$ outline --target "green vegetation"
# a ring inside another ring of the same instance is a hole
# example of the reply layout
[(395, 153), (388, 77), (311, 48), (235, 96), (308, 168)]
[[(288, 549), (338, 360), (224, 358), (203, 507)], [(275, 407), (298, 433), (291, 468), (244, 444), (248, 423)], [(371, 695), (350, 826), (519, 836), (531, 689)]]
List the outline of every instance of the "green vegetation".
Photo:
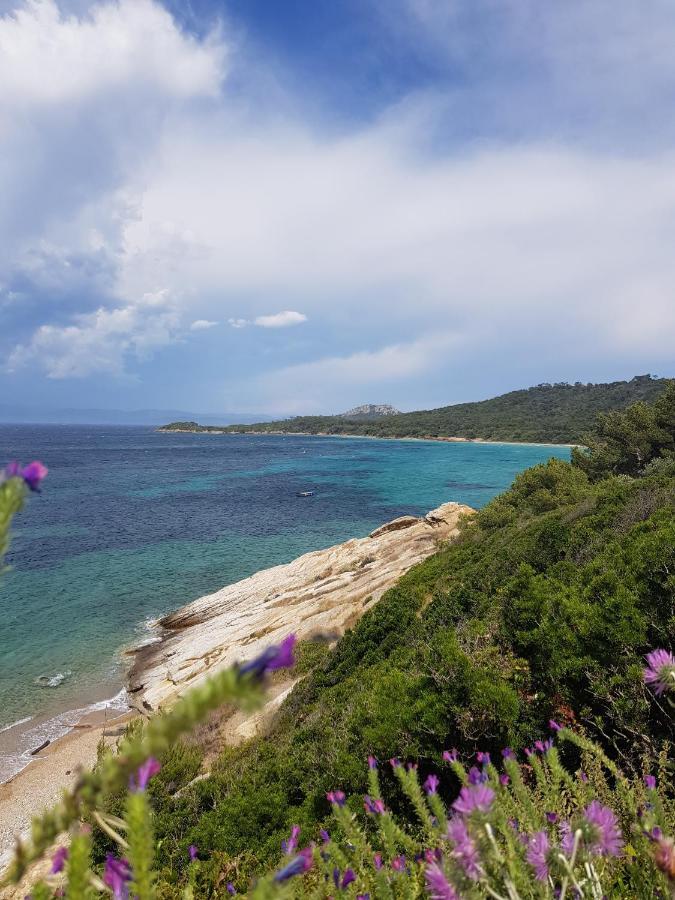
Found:
[(653, 402), (667, 386), (668, 380), (646, 375), (608, 384), (544, 384), (524, 390), (515, 391), (481, 402), (459, 404), (428, 411), (417, 411), (368, 419), (360, 418), (350, 419), (343, 416), (302, 416), (280, 421), (247, 425), (217, 426), (200, 426), (192, 422), (178, 422), (165, 426), (163, 430), (241, 433), (299, 433), (340, 435), (349, 434), (380, 437), (458, 437), (483, 440), (562, 443), (580, 443), (593, 425), (598, 414), (623, 409), (636, 401)]

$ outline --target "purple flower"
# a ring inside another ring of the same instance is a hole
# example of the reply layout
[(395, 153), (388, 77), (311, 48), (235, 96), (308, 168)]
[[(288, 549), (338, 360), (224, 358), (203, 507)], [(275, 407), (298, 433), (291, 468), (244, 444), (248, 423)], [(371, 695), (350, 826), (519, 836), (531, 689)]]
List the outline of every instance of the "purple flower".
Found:
[(501, 754), (504, 759), (514, 759), (516, 755), (512, 749), (507, 747), (501, 750)]
[(226, 888), (227, 892), (231, 895), (236, 895), (237, 892), (232, 882), (228, 882), (226, 886)]
[(482, 873), (479, 852), (469, 833), (465, 822), (459, 817), (454, 817), (448, 821), (447, 836), (453, 845), (452, 856), (456, 859), (467, 876), (471, 879), (477, 881)]
[(377, 758), (372, 755), (367, 756), (368, 765), (369, 769), (373, 770), (377, 769), (378, 765), (378, 761)]
[(476, 767), (472, 766), (468, 773), (468, 779), (470, 784), (475, 785), (479, 784), (486, 783), (488, 779), (487, 773), (482, 770), (480, 770)]
[(524, 752), (525, 756), (529, 759), (530, 757), (534, 755), (534, 750), (528, 747), (524, 748)]
[(501, 774), (499, 777), (500, 784), (503, 786), (508, 786), (510, 782), (510, 777), (506, 774)]
[(558, 821), (559, 817), (555, 812), (548, 812), (545, 814), (546, 818), (549, 823), (554, 824)]
[(442, 756), (443, 761), (452, 763), (458, 761), (458, 753), (457, 749), (453, 749), (449, 751), (447, 750), (443, 751)]
[(563, 852), (567, 857), (571, 857), (573, 851), (575, 839), (573, 830), (569, 822), (566, 820), (560, 823), (561, 844), (561, 848)]
[(50, 870), (50, 874), (57, 874), (61, 872), (69, 855), (69, 850), (65, 847), (59, 847), (55, 852), (52, 860), (52, 864)]
[(48, 468), (38, 461), (34, 461), (22, 468), (21, 464), (15, 461), (11, 461), (5, 468), (4, 473), (4, 478), (9, 478), (18, 477), (22, 478), (31, 491), (39, 492), (40, 483), (48, 475)]
[(356, 899), (357, 900), (370, 900), (370, 895), (371, 894), (368, 893), (364, 894), (357, 894)]
[(119, 859), (109, 852), (106, 857), (103, 880), (106, 885), (111, 888), (113, 894), (114, 900), (127, 900), (128, 896), (128, 883), (131, 879), (131, 869), (128, 861), (123, 858)]
[(594, 854), (604, 856), (618, 856), (623, 845), (623, 841), (615, 813), (595, 800), (586, 807), (584, 815), (586, 820), (592, 827), (594, 831), (594, 840), (589, 843), (589, 848)]
[(489, 787), (485, 785), (462, 786), (459, 796), (452, 805), (455, 810), (463, 815), (467, 815), (474, 811), (488, 812), (494, 800), (495, 796), (494, 791)]
[(346, 797), (343, 791), (338, 790), (336, 791), (331, 791), (326, 793), (326, 797), (329, 802), (339, 807), (344, 807)]
[(364, 798), (364, 805), (366, 812), (374, 815), (378, 815), (384, 814), (385, 810), (384, 802), (380, 799), (373, 799), (366, 795)]
[(589, 779), (588, 780), (588, 776), (584, 771), (580, 771), (579, 773), (579, 777), (580, 779), (583, 783), (587, 783)]
[(356, 876), (354, 872), (351, 868), (345, 870), (340, 886), (340, 889), (343, 890), (350, 884), (356, 880)]
[(373, 858), (375, 870), (381, 870), (383, 863), (382, 858), (382, 854), (379, 852), (375, 852)]
[(283, 852), (289, 855), (293, 854), (297, 848), (299, 833), (300, 835), (300, 826), (296, 825), (293, 825), (291, 831), (290, 837), (282, 841), (281, 847)]
[(158, 760), (153, 757), (149, 757), (138, 769), (135, 777), (132, 775), (129, 780), (129, 789), (133, 792), (140, 792), (145, 790), (151, 778), (161, 770), (161, 765)]
[(329, 843), (331, 839), (329, 834), (325, 829), (321, 829), (319, 833), (321, 839), (324, 844)]
[(428, 795), (436, 794), (440, 781), (438, 777), (434, 774), (430, 774), (427, 778), (424, 783), (424, 789)]
[(392, 860), (391, 866), (394, 871), (399, 872), (404, 871), (406, 867), (406, 860), (404, 855), (399, 855)]
[(555, 732), (558, 732), (562, 730), (563, 726), (562, 726), (554, 720), (550, 718), (548, 725), (551, 730)]
[(535, 872), (536, 880), (544, 882), (548, 879), (548, 864), (547, 860), (550, 849), (549, 839), (545, 831), (540, 831), (533, 834), (528, 841), (526, 855), (527, 862), (532, 866)]
[(311, 848), (305, 848), (292, 860), (274, 874), (273, 880), (276, 882), (282, 882), (292, 877), (302, 874), (307, 871), (312, 867), (312, 852)]
[(655, 776), (651, 775), (644, 775), (644, 782), (646, 786), (650, 791), (656, 789), (656, 780)]
[(195, 845), (191, 845), (188, 849), (189, 857), (191, 861), (195, 861), (198, 857), (198, 849)]
[(543, 754), (552, 749), (553, 745), (553, 740), (550, 738), (544, 741), (539, 740), (535, 741), (534, 746), (535, 750)]
[(296, 640), (295, 634), (290, 634), (280, 644), (270, 646), (259, 656), (239, 667), (239, 675), (251, 674), (254, 678), (261, 679), (269, 672), (279, 669), (292, 667), (295, 661), (293, 651)]
[(485, 766), (490, 764), (491, 761), (489, 752), (478, 751), (476, 754), (476, 758), (479, 763)]
[(435, 862), (425, 867), (425, 878), (427, 890), (431, 900), (459, 900), (459, 896), (453, 887), (448, 881), (440, 865)]
[(675, 658), (672, 653), (663, 649), (656, 649), (645, 656), (648, 666), (643, 672), (643, 678), (645, 683), (653, 686), (655, 692), (658, 696), (675, 687)]
[(395, 769), (401, 766), (401, 761), (397, 758), (395, 757), (390, 759), (390, 765)]

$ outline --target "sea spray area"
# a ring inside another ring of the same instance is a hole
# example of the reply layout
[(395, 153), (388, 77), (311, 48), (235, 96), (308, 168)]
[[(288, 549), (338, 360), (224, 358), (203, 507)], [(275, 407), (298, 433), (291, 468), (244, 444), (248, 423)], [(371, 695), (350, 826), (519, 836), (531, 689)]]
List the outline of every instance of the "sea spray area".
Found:
[[(13, 567), (2, 580), (3, 627), (0, 631), (0, 728), (30, 718), (0, 734), (7, 769), (24, 764), (24, 753), (69, 728), (76, 712), (117, 695), (123, 680), (122, 647), (148, 640), (147, 621), (272, 565), (289, 562), (304, 553), (367, 534), (382, 523), (404, 514), (420, 515), (450, 499), (478, 508), (508, 485), (518, 471), (552, 456), (568, 458), (569, 448), (528, 445), (477, 445), (314, 437), (171, 435), (140, 428), (0, 426), (0, 458), (43, 458), (50, 466), (49, 486), (19, 515), (8, 563)], [(309, 489), (316, 492), (311, 498), (297, 498), (297, 492)]]

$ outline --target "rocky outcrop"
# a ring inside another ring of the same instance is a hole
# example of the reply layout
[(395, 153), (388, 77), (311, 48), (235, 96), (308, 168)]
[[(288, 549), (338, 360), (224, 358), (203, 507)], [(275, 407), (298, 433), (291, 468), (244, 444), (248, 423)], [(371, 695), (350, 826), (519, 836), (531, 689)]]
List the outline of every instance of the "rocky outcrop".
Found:
[(130, 651), (134, 660), (127, 679), (131, 702), (140, 710), (155, 710), (218, 669), (254, 656), (293, 631), (302, 640), (321, 634), (337, 637), (356, 622), (406, 571), (433, 553), (440, 543), (457, 536), (460, 517), (473, 512), (468, 506), (447, 502), (424, 517), (404, 516), (377, 529), (368, 536), (304, 555), (290, 563), (263, 570), (248, 578), (198, 599), (155, 622), (157, 640)]

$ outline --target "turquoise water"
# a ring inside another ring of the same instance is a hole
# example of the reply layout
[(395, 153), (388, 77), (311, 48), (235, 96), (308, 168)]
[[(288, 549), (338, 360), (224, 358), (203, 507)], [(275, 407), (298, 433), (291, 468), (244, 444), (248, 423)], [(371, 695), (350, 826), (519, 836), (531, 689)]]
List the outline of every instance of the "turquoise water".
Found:
[[(0, 728), (27, 716), (44, 718), (112, 695), (121, 687), (122, 647), (145, 637), (147, 620), (263, 568), (288, 561), (305, 552), (365, 534), (386, 520), (405, 513), (420, 514), (451, 499), (479, 507), (508, 486), (517, 472), (551, 457), (569, 458), (568, 448), (523, 445), (496, 445), (286, 436), (240, 436), (161, 434), (143, 428), (0, 426), (0, 459), (42, 459), (51, 469), (42, 494), (34, 497), (17, 520), (9, 562), (13, 568), (0, 582), (2, 625), (0, 629)], [(300, 490), (315, 490), (312, 498), (295, 497)]]

